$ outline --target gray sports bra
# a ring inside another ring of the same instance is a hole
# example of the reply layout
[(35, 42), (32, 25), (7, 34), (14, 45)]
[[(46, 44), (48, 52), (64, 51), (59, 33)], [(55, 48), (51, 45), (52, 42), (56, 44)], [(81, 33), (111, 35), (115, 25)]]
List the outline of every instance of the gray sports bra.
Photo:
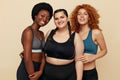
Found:
[(32, 31), (33, 35), (32, 48), (32, 52), (36, 53), (34, 52), (41, 53), (42, 52), (44, 45), (44, 40), (43, 39), (41, 40), (38, 38), (34, 30), (30, 27)]

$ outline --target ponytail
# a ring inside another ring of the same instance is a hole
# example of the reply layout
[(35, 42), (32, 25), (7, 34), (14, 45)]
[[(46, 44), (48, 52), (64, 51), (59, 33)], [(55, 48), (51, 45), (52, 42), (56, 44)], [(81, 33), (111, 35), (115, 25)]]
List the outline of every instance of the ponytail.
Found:
[(68, 23), (66, 24), (68, 24), (69, 36), (71, 36), (71, 26), (69, 20)]

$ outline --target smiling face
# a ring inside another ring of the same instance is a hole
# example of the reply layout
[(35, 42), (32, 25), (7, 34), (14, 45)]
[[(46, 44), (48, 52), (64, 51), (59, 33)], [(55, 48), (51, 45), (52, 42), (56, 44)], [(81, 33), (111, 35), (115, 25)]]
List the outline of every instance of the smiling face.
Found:
[(35, 16), (35, 20), (34, 21), (40, 26), (44, 26), (48, 23), (50, 19), (50, 15), (48, 11), (46, 10), (40, 10), (38, 14)]
[(78, 22), (80, 25), (84, 25), (88, 24), (89, 16), (86, 10), (84, 9), (79, 9), (77, 16)]
[(54, 19), (55, 25), (59, 28), (63, 28), (67, 26), (68, 18), (63, 11), (61, 11), (54, 14)]

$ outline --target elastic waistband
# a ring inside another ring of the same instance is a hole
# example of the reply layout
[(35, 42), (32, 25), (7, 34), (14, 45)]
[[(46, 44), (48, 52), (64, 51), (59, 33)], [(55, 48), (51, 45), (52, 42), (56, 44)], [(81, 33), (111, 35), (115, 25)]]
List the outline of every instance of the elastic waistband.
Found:
[(37, 52), (41, 53), (42, 51), (42, 49), (32, 49), (32, 52), (36, 52), (37, 54)]
[(60, 67), (64, 66), (62, 67), (66, 66), (75, 65), (75, 62), (74, 61), (70, 63), (61, 65), (57, 65), (50, 63), (46, 61), (46, 64), (53, 66)]
[(84, 70), (84, 72), (87, 72), (96, 70), (96, 66), (95, 68), (88, 70)]

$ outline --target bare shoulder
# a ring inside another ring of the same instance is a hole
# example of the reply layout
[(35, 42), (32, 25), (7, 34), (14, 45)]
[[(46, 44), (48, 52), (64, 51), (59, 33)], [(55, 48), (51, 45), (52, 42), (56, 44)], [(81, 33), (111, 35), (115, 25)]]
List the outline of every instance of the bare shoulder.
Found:
[(80, 33), (74, 32), (75, 34), (75, 40), (81, 40), (81, 38), (79, 34)]
[(22, 36), (28, 37), (26, 36), (32, 36), (32, 32), (30, 28), (28, 27), (26, 28), (25, 28), (22, 34)]
[(53, 29), (50, 30), (49, 29), (45, 35), (45, 38), (47, 38), (52, 30)]
[(97, 40), (102, 40), (104, 37), (101, 30), (97, 29), (94, 29), (93, 32), (93, 39), (99, 41)]
[(97, 36), (102, 35), (102, 31), (98, 29), (93, 29), (92, 31), (94, 36)]
[(80, 38), (79, 34), (75, 32), (75, 38)]
[(70, 33), (73, 34), (73, 32), (76, 36), (78, 33), (74, 31), (73, 31)]
[(80, 37), (78, 33), (73, 31), (71, 32), (74, 33), (75, 33), (75, 37)]

